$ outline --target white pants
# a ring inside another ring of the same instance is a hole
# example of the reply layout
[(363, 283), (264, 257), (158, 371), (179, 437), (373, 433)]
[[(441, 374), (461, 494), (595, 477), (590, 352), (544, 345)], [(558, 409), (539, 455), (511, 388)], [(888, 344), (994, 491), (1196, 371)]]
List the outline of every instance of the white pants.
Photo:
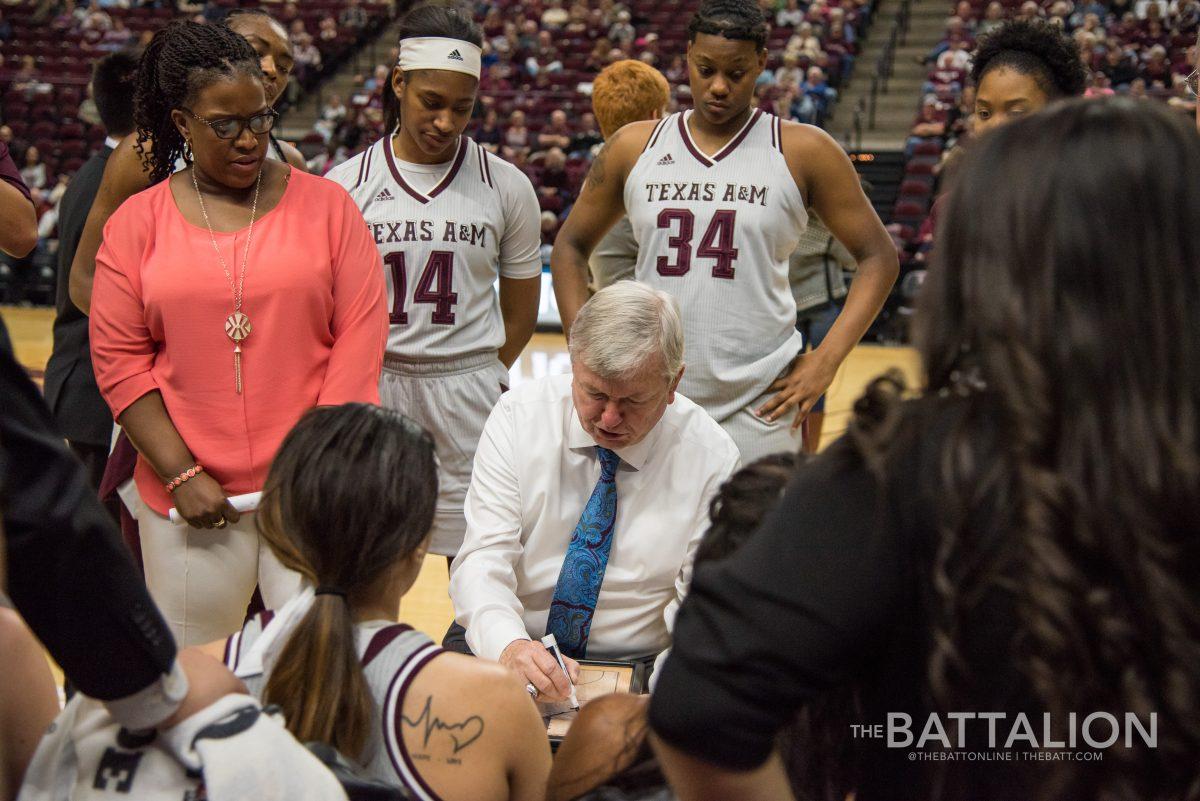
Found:
[(456, 555), (462, 544), (466, 527), (463, 508), (473, 466), (474, 457), (484, 425), (509, 380), (509, 372), (492, 352), (445, 362), (406, 362), (386, 355), (380, 385), (381, 402), (384, 407), (398, 411), (414, 420), (433, 435), (436, 447), (439, 488), (430, 548), (431, 553), (448, 556)]
[(741, 457), (741, 465), (745, 466), (765, 456), (781, 452), (799, 453), (802, 443), (801, 429), (792, 432), (790, 427), (796, 411), (794, 407), (773, 423), (755, 415), (754, 411), (772, 397), (773, 393), (760, 396), (750, 405), (718, 422), (739, 449)]
[(139, 523), (141, 546), (148, 589), (170, 627), (179, 647), (202, 644), (225, 638), (242, 628), (247, 606), (257, 583), (267, 609), (279, 609), (300, 589), (301, 575), (282, 566), (256, 531), (253, 512), (242, 514), (240, 520), (222, 529), (196, 529), (185, 524), (177, 525), (139, 501), (135, 515)]

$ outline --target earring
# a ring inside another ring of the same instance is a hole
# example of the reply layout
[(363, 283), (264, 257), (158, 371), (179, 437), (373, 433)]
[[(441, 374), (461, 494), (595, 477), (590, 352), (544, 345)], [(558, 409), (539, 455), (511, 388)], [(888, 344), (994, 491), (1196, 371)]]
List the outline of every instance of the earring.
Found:
[(183, 158), (189, 163), (194, 161), (190, 139), (184, 139), (184, 147)]

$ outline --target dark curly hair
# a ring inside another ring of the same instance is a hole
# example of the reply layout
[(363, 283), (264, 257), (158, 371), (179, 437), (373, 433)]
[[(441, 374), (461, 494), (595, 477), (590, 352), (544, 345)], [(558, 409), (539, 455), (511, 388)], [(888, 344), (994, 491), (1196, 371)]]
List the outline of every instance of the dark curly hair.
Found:
[(688, 41), (695, 41), (698, 34), (721, 36), (727, 39), (753, 42), (758, 50), (765, 49), (769, 31), (769, 26), (762, 10), (756, 0), (704, 0), (699, 7), (688, 25)]
[[(468, 12), (454, 6), (427, 4), (412, 9), (402, 20), (398, 40), (402, 42), (410, 38), (440, 37), (464, 41), (477, 46), (482, 46), (483, 36), (482, 31)], [(399, 100), (391, 89), (389, 75), (389, 85), (383, 93), (384, 132), (388, 137), (396, 130), (400, 121), (400, 107)]]
[(177, 159), (185, 156), (184, 140), (171, 119), (171, 111), (191, 104), (200, 90), (216, 81), (244, 75), (262, 79), (257, 53), (244, 38), (223, 26), (201, 24), (190, 21), (178, 21), (158, 30), (142, 55), (137, 76), (134, 96), (137, 131), (137, 149), (153, 184), (165, 179), (173, 172)]
[[(1046, 762), (1032, 798), (1162, 801), (1200, 796), (1200, 720), (1195, 711), (1200, 692), (1200, 364), (1200, 245), (1193, 228), (1200, 217), (1200, 142), (1186, 119), (1155, 104), (1115, 98), (1070, 101), (983, 136), (957, 176), (914, 324), (928, 386), (920, 402), (901, 403), (899, 376), (875, 382), (859, 404), (849, 433), (861, 452), (887, 476), (892, 457), (920, 444), (939, 419), (945, 437), (931, 460), (937, 490), (923, 591), (932, 633), (924, 685), (929, 704), (939, 712), (969, 708), (981, 696), (969, 645), (970, 633), (986, 627), (981, 598), (1003, 596), (1011, 602), (1011, 659), (1031, 696), (1061, 727), (1068, 714), (1102, 710), (1158, 716), (1158, 745), (1108, 748), (1101, 763)], [(957, 766), (930, 767), (953, 775)]]
[(709, 505), (710, 524), (697, 548), (694, 560), (696, 564), (726, 558), (739, 548), (759, 526), (764, 516), (777, 505), (784, 489), (800, 461), (800, 456), (789, 452), (782, 452), (761, 458), (739, 470), (723, 483)]
[(1077, 45), (1057, 27), (1043, 20), (1013, 20), (1004, 23), (992, 32), (981, 37), (972, 59), (971, 79), (977, 87), (987, 73), (996, 69), (1005, 68), (1033, 78), (1041, 90), (1051, 99), (1057, 99), (1081, 96), (1087, 87), (1088, 71), (1083, 63)]

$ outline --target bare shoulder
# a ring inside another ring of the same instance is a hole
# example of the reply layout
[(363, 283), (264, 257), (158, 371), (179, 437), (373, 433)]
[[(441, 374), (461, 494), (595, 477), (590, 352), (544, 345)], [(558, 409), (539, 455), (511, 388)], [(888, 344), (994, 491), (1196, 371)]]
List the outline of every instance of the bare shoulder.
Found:
[(144, 142), (141, 152), (137, 146), (137, 133), (125, 137), (114, 150), (107, 161), (104, 172), (102, 191), (122, 200), (141, 191), (150, 186), (150, 170), (146, 163), (152, 152), (153, 145), (151, 141)]
[(808, 124), (791, 121), (781, 121), (781, 135), (783, 148), (786, 155), (796, 154), (802, 156), (827, 155), (832, 152), (843, 153), (842, 148), (831, 135), (821, 128)]
[(587, 184), (592, 188), (599, 189), (608, 184), (623, 184), (638, 157), (645, 148), (653, 131), (657, 127), (659, 120), (645, 120), (627, 124), (611, 135), (600, 151), (594, 158), (587, 177)]
[(523, 685), (514, 673), (497, 663), (461, 654), (444, 652), (431, 662), (425, 673), (442, 685), (449, 687), (469, 687), (479, 700), (498, 702), (529, 697)]
[(302, 154), (295, 145), (289, 142), (281, 140), (277, 140), (285, 160), (293, 167), (302, 172), (308, 172), (307, 164)]
[(16, 611), (8, 608), (0, 607), (0, 652), (12, 653), (31, 644), (36, 644), (36, 640), (25, 624), (23, 620)]

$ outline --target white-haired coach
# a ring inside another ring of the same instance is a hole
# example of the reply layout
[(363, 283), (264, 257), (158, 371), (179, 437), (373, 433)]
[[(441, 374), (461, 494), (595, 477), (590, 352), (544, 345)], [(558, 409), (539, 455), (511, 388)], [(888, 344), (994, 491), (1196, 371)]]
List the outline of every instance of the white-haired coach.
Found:
[(510, 666), (551, 699), (565, 697), (568, 685), (539, 638), (553, 632), (566, 657), (595, 659), (637, 659), (654, 656), (669, 645), (669, 623), (687, 588), (694, 549), (706, 526), (708, 501), (737, 465), (739, 450), (707, 412), (675, 391), (683, 372), (683, 334), (676, 303), (669, 295), (633, 281), (623, 281), (597, 292), (576, 317), (569, 341), (573, 375), (551, 376), (527, 383), (503, 395), (484, 426), (465, 503), (466, 537), (451, 568), (450, 595), (471, 652)]

